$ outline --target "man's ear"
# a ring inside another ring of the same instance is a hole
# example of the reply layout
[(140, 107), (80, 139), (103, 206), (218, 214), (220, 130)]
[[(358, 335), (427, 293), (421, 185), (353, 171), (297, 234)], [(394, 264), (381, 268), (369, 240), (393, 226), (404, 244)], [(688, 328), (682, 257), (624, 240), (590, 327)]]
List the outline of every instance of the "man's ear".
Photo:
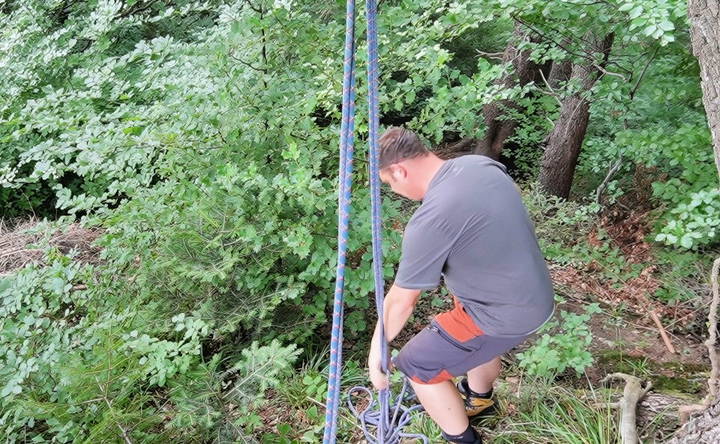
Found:
[(394, 181), (401, 181), (405, 179), (407, 175), (407, 172), (403, 166), (399, 165), (393, 165), (392, 167), (391, 174), (393, 178)]

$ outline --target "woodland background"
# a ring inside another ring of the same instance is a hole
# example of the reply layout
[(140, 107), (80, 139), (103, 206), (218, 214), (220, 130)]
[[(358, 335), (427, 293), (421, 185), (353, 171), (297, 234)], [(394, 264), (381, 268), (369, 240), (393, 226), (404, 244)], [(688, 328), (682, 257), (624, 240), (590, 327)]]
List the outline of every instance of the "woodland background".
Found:
[[(0, 0), (0, 433), (9, 442), (318, 442), (322, 436), (330, 307), (336, 257), (336, 197), (345, 5), (341, 1)], [(720, 133), (720, 5), (713, 1), (643, 0), (387, 0), (380, 3), (381, 126), (403, 125), (416, 131), (443, 158), (478, 152), (502, 160), (519, 184), (556, 284), (558, 315), (535, 339), (507, 358), (505, 374), (497, 389), (502, 414), (481, 425), (489, 443), (620, 443), (617, 411), (600, 405), (618, 398), (619, 389), (600, 384), (604, 375), (620, 370), (655, 386), (639, 407), (638, 432), (647, 442), (669, 440), (680, 425), (677, 407), (712, 400), (707, 340), (711, 296), (710, 269), (720, 241), (720, 196), (711, 129)], [(367, 181), (364, 20), (360, 11), (357, 169), (347, 285), (344, 386), (367, 385), (365, 362), (370, 329), (374, 322)], [(388, 196), (384, 200), (385, 278), (392, 280), (403, 226), (416, 204)], [(441, 289), (425, 295), (404, 339), (449, 302)], [(339, 442), (358, 442), (362, 436), (348, 410), (341, 411)], [(439, 430), (421, 413), (411, 426), (439, 443)], [(678, 433), (679, 438), (703, 426), (720, 435), (717, 424), (694, 421)]]

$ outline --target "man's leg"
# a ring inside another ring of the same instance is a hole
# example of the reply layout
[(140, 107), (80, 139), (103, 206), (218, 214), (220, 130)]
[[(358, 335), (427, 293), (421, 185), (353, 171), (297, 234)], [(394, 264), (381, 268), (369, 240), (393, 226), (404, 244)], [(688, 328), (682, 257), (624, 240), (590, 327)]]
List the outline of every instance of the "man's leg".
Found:
[(469, 417), (486, 416), (491, 415), (495, 413), (495, 403), (492, 398), (493, 396), (493, 383), (499, 375), (501, 371), (501, 366), (500, 357), (496, 355), (493, 359), (467, 371), (467, 378), (463, 378), (457, 383), (457, 387), (464, 402), (466, 413)]
[(425, 410), (438, 425), (443, 432), (443, 438), (452, 443), (461, 444), (482, 444), (482, 440), (477, 432), (469, 423), (465, 410), (464, 404), (455, 386), (449, 380), (432, 384), (422, 384), (411, 380), (412, 387)]
[(465, 406), (456, 388), (451, 381), (445, 381), (433, 384), (423, 384), (415, 382), (411, 380), (412, 387), (425, 410), (444, 432), (451, 435), (456, 435), (464, 432), (469, 425), (469, 421), (465, 413)]
[(492, 360), (472, 369), (467, 372), (467, 376), (469, 387), (472, 391), (482, 394), (490, 392), (493, 388), (493, 383), (501, 373), (502, 367), (500, 357), (496, 356)]

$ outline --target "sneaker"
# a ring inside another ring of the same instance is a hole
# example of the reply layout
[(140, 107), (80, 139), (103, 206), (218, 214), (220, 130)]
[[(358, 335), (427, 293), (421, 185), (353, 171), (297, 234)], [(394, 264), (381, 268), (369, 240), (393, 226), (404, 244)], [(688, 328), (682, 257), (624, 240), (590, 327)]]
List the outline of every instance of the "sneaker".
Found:
[(464, 378), (455, 384), (465, 404), (466, 415), (470, 418), (492, 416), (496, 411), (495, 402), (490, 398), (483, 398), (469, 394), (470, 390), (468, 385), (467, 378)]
[(467, 431), (460, 435), (452, 436), (448, 435), (444, 432), (442, 432), (442, 437), (448, 442), (454, 444), (483, 444), (483, 441), (479, 433), (471, 426), (469, 426)]

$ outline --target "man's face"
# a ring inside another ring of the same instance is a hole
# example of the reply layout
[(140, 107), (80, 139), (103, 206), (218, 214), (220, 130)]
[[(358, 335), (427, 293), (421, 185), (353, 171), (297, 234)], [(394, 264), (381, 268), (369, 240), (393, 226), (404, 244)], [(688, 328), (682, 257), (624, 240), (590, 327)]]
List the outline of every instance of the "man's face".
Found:
[(380, 178), (383, 183), (387, 184), (391, 187), (392, 191), (406, 198), (417, 201), (422, 200), (423, 197), (416, 180), (413, 180), (411, 173), (405, 166), (400, 163), (396, 164), (392, 164), (380, 171)]

